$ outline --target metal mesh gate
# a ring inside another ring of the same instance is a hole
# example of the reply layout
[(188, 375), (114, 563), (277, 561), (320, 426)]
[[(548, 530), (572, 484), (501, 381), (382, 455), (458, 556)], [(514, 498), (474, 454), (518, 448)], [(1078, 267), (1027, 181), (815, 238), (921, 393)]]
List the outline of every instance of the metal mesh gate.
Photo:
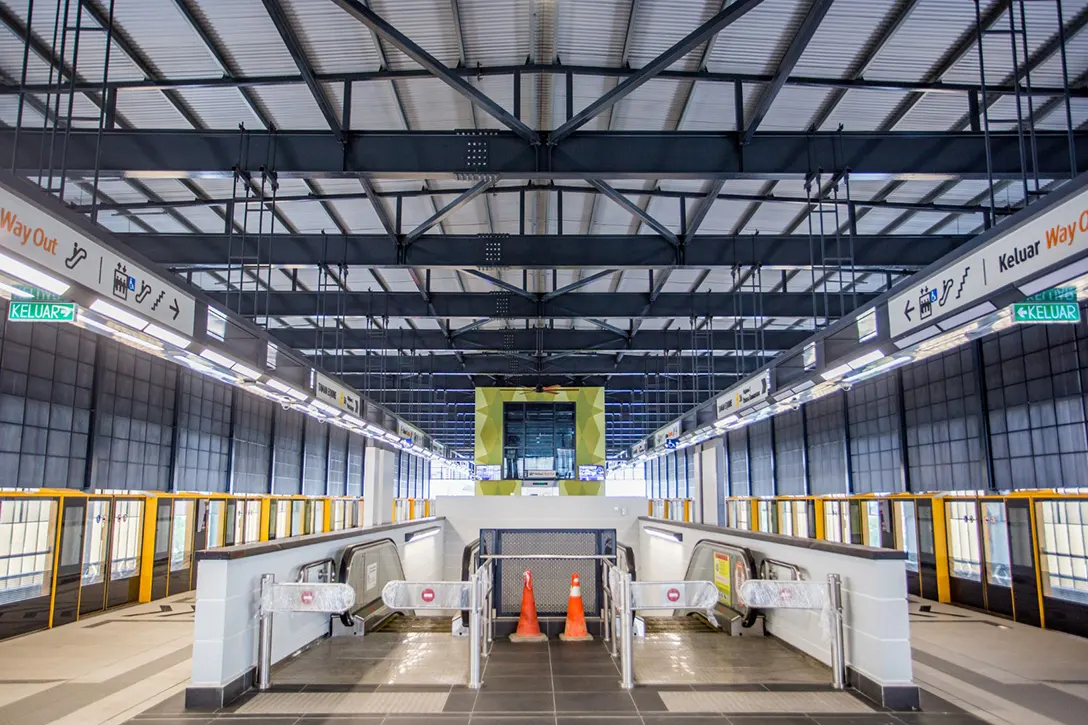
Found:
[[(496, 559), (495, 566), (495, 608), (497, 617), (518, 617), (520, 610), (523, 576), (525, 569), (532, 570), (534, 592), (538, 615), (542, 617), (565, 617), (572, 573), (580, 574), (583, 603), (588, 617), (596, 616), (604, 606), (601, 596), (602, 577), (600, 560), (552, 559)], [(586, 529), (582, 530), (486, 529), (480, 531), (480, 556), (503, 555), (615, 556), (616, 530)]]

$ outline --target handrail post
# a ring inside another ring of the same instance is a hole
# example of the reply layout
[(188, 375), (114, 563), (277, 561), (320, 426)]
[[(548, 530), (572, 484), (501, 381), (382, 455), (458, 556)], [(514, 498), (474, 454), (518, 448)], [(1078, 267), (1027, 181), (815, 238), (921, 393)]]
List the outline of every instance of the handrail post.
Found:
[(622, 657), (621, 668), (622, 678), (621, 687), (628, 690), (633, 689), (633, 657), (632, 646), (633, 634), (632, 630), (633, 624), (632, 619), (633, 615), (631, 581), (629, 574), (623, 572), (621, 578), (622, 595), (621, 624), (622, 641), (621, 653)]
[(828, 588), (831, 618), (833, 687), (837, 690), (845, 690), (846, 682), (846, 673), (843, 612), (840, 574), (828, 574)]
[(481, 651), (482, 647), (481, 637), (480, 608), (480, 579), (478, 571), (472, 578), (469, 595), (470, 617), (469, 625), (470, 637), (469, 688), (475, 690), (480, 688)]
[(268, 690), (270, 686), (270, 673), (272, 662), (272, 612), (265, 609), (264, 604), (271, 595), (271, 591), (275, 578), (273, 574), (265, 574), (261, 576), (260, 591), (261, 604), (260, 608), (257, 670), (257, 686), (259, 690)]

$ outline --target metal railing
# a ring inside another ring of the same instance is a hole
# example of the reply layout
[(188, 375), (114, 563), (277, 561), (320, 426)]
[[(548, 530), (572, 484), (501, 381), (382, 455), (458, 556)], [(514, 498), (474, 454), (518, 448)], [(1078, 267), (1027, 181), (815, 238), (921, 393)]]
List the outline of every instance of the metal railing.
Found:
[(335, 583), (337, 579), (336, 575), (337, 565), (336, 561), (331, 558), (325, 558), (320, 560), (314, 561), (300, 566), (296, 581), (300, 583)]

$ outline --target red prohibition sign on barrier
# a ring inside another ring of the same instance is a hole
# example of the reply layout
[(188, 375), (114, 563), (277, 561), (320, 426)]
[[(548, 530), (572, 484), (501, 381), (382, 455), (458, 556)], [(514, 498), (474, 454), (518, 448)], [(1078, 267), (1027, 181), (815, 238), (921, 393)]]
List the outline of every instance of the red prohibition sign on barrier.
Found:
[(678, 601), (680, 597), (680, 591), (676, 588), (672, 588), (667, 591), (667, 598), (670, 602), (674, 602)]
[(429, 603), (433, 601), (435, 597), (435, 593), (432, 589), (428, 588), (423, 590), (421, 594), (421, 598), (425, 603)]
[(303, 591), (300, 596), (301, 602), (305, 605), (309, 605), (313, 602), (314, 596), (312, 591)]

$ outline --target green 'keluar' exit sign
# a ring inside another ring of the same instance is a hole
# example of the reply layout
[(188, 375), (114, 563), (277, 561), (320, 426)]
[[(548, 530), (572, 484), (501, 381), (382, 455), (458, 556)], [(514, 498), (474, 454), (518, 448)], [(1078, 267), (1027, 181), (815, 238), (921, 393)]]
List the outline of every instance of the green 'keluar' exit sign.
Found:
[(1062, 324), (1076, 323), (1080, 321), (1080, 308), (1077, 299), (1076, 287), (1059, 287), (1041, 292), (1028, 298), (1023, 302), (1013, 304), (1013, 322), (1021, 324)]
[(66, 302), (19, 301), (13, 300), (9, 305), (9, 312), (8, 317), (9, 321), (48, 322), (74, 322), (76, 314), (76, 303)]

